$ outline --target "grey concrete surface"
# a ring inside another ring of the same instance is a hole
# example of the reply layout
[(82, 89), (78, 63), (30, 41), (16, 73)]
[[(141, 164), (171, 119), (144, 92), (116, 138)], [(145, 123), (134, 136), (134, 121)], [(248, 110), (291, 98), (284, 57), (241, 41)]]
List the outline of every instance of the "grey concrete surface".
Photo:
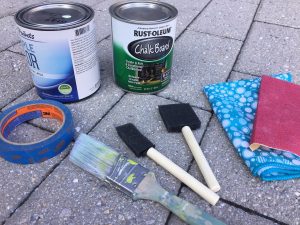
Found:
[(5, 51), (0, 54), (0, 74), (1, 72), (0, 81), (0, 90), (1, 88), (0, 97), (1, 101), (0, 102), (0, 109), (13, 100), (21, 95), (27, 91), (33, 86), (31, 77), (30, 72), (28, 68), (26, 58), (15, 53), (7, 52), (9, 51)]
[(1, 18), (0, 19), (0, 26), (1, 36), (3, 40), (6, 40), (0, 42), (0, 52), (19, 42), (19, 38), (17, 28), (13, 16), (9, 16)]
[[(213, 36), (208, 34), (196, 33), (198, 32), (187, 30), (176, 43), (176, 45), (173, 62), (172, 83), (168, 88), (158, 94), (160, 96), (169, 98), (177, 101), (190, 103), (190, 104), (207, 109), (211, 109), (202, 91), (204, 86), (213, 83), (225, 81), (229, 75), (241, 46), (242, 42), (235, 40)], [(182, 91), (184, 90), (190, 90), (188, 91)]]
[(26, 6), (28, 5), (35, 4), (41, 2), (40, 0), (34, 0), (16, 1), (9, 1), (1, 0), (0, 3), (0, 18), (4, 17), (8, 15), (13, 14), (21, 8)]
[[(38, 222), (44, 224), (54, 223), (55, 224), (82, 224), (82, 220), (86, 224), (165, 224), (167, 218), (169, 213), (166, 209), (156, 203), (142, 200), (134, 202), (128, 197), (116, 190), (104, 185), (103, 181), (98, 183), (97, 178), (88, 175), (74, 166), (66, 159), (47, 179), (32, 196), (7, 222), (7, 224), (15, 224), (30, 223), (34, 215), (36, 215)], [(161, 104), (169, 104), (174, 102), (155, 96), (147, 96), (128, 94), (110, 112), (92, 131), (90, 135), (104, 142), (116, 150), (125, 154), (130, 158), (138, 161), (155, 173), (162, 186), (172, 192), (176, 193), (181, 183), (148, 158), (136, 158), (133, 154), (118, 137), (116, 132), (115, 127), (130, 122), (134, 123), (140, 130), (146, 136), (156, 144), (156, 148), (163, 154), (185, 169), (187, 169), (192, 159), (190, 151), (188, 150), (180, 133), (168, 133), (159, 115), (157, 106)], [(205, 130), (210, 117), (210, 113), (196, 109), (196, 112), (202, 122), (202, 128), (194, 133), (198, 141)], [(140, 105), (146, 100), (147, 105)], [(61, 205), (65, 206), (62, 208), (58, 207)]]
[[(58, 156), (39, 164), (31, 165), (19, 165), (7, 162), (4, 159), (0, 158), (0, 196), (1, 194), (0, 203), (0, 224), (18, 207), (39, 184), (42, 180), (46, 178), (50, 170), (61, 161), (68, 151), (68, 149)], [(38, 141), (43, 139), (50, 135), (51, 133), (44, 131), (40, 129), (27, 124), (23, 124), (16, 129), (10, 137), (10, 140), (16, 142), (21, 143), (25, 143)]]
[[(222, 221), (228, 224), (249, 225), (272, 225), (276, 224), (275, 222), (252, 214), (243, 210), (237, 208), (220, 201), (217, 205), (213, 207), (207, 206), (205, 202), (202, 200), (193, 192), (184, 187), (181, 191), (180, 197), (185, 199), (191, 202), (204, 210), (208, 213), (212, 215)], [(173, 215), (172, 216), (169, 221), (168, 225), (183, 225), (184, 223), (177, 217)], [(195, 166), (194, 164), (191, 171), (194, 176)]]
[[(300, 224), (299, 211), (299, 206), (300, 180), (290, 180), (282, 182), (263, 182), (252, 176), (252, 175), (244, 163), (239, 157), (232, 145), (227, 138), (225, 133), (215, 116), (209, 125), (209, 126), (205, 134), (201, 147), (222, 187), (219, 193), (221, 197), (225, 199), (261, 213), (262, 214), (286, 223), (289, 224)], [(201, 177), (197, 169), (190, 173), (194, 173), (197, 177)]]
[(293, 27), (298, 28), (300, 28), (300, 17), (299, 13), (300, 7), (300, 2), (296, 0), (287, 1), (285, 0), (263, 0), (259, 11), (255, 19), (259, 21), (281, 25)]
[(236, 71), (249, 73), (258, 75), (267, 74), (271, 74), (290, 71), (295, 77), (299, 77), (300, 64), (298, 63), (300, 59), (300, 30), (269, 24), (255, 22), (239, 58), (234, 68)]
[[(154, 95), (138, 95), (125, 93), (114, 84), (112, 73), (112, 63), (109, 6), (118, 0), (85, 0), (80, 2), (90, 5), (96, 12), (96, 19), (99, 61), (101, 68), (101, 88), (91, 97), (76, 103), (66, 104), (74, 116), (76, 133), (85, 132), (102, 141), (154, 171), (161, 183), (166, 189), (195, 204), (226, 223), (235, 225), (246, 224), (285, 224), (300, 225), (300, 188), (299, 179), (279, 182), (263, 182), (253, 177), (244, 163), (238, 156), (215, 117), (211, 115), (211, 108), (202, 91), (204, 85), (231, 80), (254, 78), (263, 74), (271, 74), (291, 71), (296, 83), (300, 83), (299, 51), (300, 41), (298, 8), (300, 3), (296, 0), (204, 0), (194, 1), (166, 0), (179, 10), (172, 77), (171, 85), (163, 91)], [(135, 202), (123, 194), (71, 164), (66, 156), (72, 147), (72, 144), (62, 154), (41, 164), (23, 166), (9, 163), (0, 158), (0, 225), (31, 224), (83, 224), (123, 225), (147, 224), (171, 225), (184, 224), (179, 219), (157, 203), (142, 200)], [(176, 102), (190, 103), (194, 108), (202, 123), (201, 129), (194, 132), (207, 158), (221, 185), (220, 195), (222, 199), (216, 206), (211, 206), (148, 158), (137, 158), (116, 135), (115, 126), (132, 121), (151, 140), (156, 144), (157, 149), (202, 181), (203, 179), (181, 134), (177, 133), (168, 133), (158, 113), (157, 105)], [(36, 94), (23, 54), (13, 16), (23, 6), (43, 0), (9, 1), (0, 1), (0, 22), (1, 28), (0, 59), (0, 109), (5, 109), (17, 103), (39, 98)], [(13, 141), (20, 142), (37, 141), (51, 134), (57, 127), (40, 120), (33, 120), (17, 128), (10, 137)]]
[(214, 0), (204, 11), (196, 20), (190, 28), (196, 31), (204, 32), (221, 36), (240, 40), (244, 40), (251, 24), (258, 5), (241, 1), (223, 0)]
[(231, 72), (229, 79), (229, 81), (244, 79), (254, 79), (258, 77), (256, 76), (255, 76), (243, 73), (232, 71), (234, 72)]

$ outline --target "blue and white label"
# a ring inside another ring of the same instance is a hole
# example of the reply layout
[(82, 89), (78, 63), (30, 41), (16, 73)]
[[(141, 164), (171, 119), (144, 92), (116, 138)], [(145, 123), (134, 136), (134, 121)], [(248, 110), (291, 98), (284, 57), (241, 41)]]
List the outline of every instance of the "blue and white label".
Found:
[(95, 92), (100, 86), (100, 72), (96, 49), (96, 43), (94, 22), (92, 21), (82, 26), (66, 30), (56, 31), (40, 31), (19, 27), (21, 42), (23, 46), (30, 70), (31, 69), (33, 81), (41, 98), (44, 98), (57, 100), (63, 102), (71, 102), (79, 100), (88, 96)]

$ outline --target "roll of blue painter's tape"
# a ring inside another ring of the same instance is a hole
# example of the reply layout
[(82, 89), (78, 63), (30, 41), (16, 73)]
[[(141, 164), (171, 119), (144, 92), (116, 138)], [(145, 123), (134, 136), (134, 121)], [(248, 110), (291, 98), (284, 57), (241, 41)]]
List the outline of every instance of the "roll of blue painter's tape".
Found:
[[(74, 128), (72, 115), (69, 109), (64, 105), (62, 103), (50, 100), (37, 100), (33, 101), (30, 101), (18, 104), (6, 110), (0, 114), (0, 156), (6, 160), (14, 163), (23, 164), (29, 164), (42, 162), (55, 156), (62, 152), (70, 143), (73, 139), (74, 135)], [(45, 139), (37, 142), (27, 143), (19, 143), (11, 142), (8, 138), (9, 134), (19, 125), (25, 122), (39, 117), (46, 118), (50, 118), (58, 120), (61, 124), (60, 128), (54, 133)]]

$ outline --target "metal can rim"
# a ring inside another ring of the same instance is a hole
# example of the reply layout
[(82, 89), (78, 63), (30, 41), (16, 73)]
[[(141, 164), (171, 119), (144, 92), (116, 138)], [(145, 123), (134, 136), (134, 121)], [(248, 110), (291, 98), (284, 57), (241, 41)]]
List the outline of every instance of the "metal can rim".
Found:
[[(35, 4), (25, 7), (21, 9), (16, 13), (14, 17), (15, 21), (19, 26), (33, 30), (48, 31), (68, 30), (69, 29), (78, 27), (86, 24), (91, 21), (94, 17), (94, 10), (90, 7), (84, 4), (80, 3), (70, 3), (57, 2), (53, 3), (43, 3)], [(87, 17), (86, 17), (81, 20), (74, 21), (73, 23), (59, 26), (55, 27), (56, 26), (48, 26), (46, 25), (42, 26), (39, 24), (29, 23), (22, 19), (23, 14), (26, 12), (37, 7), (43, 6), (47, 6), (48, 5), (66, 5), (70, 6), (74, 5), (82, 8), (83, 9), (87, 11)]]
[[(173, 20), (178, 16), (178, 10), (172, 5), (168, 3), (164, 2), (153, 1), (149, 0), (151, 1), (124, 1), (118, 2), (114, 4), (109, 7), (109, 12), (112, 17), (120, 21), (121, 21), (132, 24), (151, 25), (160, 24), (172, 21)], [(147, 21), (135, 20), (125, 19), (121, 17), (116, 14), (116, 10), (120, 7), (127, 4), (132, 4), (135, 3), (148, 3), (155, 4), (160, 6), (164, 6), (168, 8), (169, 8), (172, 13), (169, 18), (165, 19), (166, 20), (154, 21)]]

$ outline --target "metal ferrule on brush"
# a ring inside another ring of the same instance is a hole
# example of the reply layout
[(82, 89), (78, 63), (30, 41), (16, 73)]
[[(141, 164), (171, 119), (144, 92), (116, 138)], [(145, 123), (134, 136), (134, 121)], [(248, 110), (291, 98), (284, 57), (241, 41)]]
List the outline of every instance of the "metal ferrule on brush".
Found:
[(134, 161), (129, 159), (123, 155), (119, 155), (118, 159), (117, 159), (115, 164), (111, 171), (107, 176), (106, 179), (108, 183), (112, 183), (116, 184), (118, 189), (131, 197), (133, 197), (134, 193), (135, 190), (140, 183), (145, 177), (148, 174), (149, 170)]

